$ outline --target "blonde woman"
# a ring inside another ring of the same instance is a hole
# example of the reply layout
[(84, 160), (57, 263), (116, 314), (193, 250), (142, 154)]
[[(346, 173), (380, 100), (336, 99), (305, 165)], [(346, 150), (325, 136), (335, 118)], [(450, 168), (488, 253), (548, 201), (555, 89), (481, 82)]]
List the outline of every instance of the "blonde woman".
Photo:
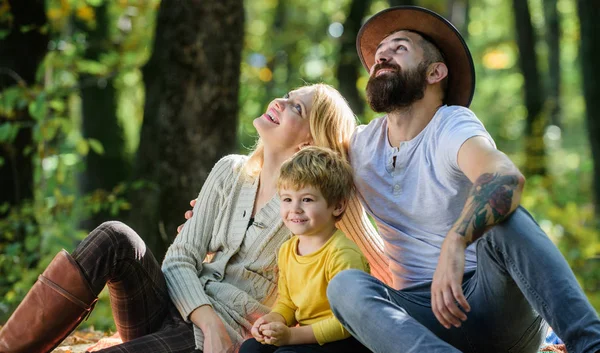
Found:
[[(202, 351), (206, 353), (234, 352), (236, 346), (249, 336), (253, 321), (269, 312), (276, 298), (276, 255), (280, 245), (292, 236), (279, 217), (279, 199), (276, 195), (276, 180), (281, 164), (304, 146), (313, 145), (327, 147), (345, 155), (350, 137), (355, 127), (354, 115), (339, 92), (324, 83), (302, 87), (272, 101), (263, 115), (253, 121), (260, 138), (251, 156), (229, 155), (220, 160), (213, 168), (201, 190), (194, 208), (194, 216), (189, 219), (168, 251), (161, 268), (138, 234), (124, 223), (106, 222), (90, 233), (71, 255), (64, 250), (57, 255), (0, 332), (0, 353), (49, 352), (80, 323), (93, 307), (99, 292), (108, 284), (113, 312), (118, 332), (125, 343), (105, 349), (100, 352), (181, 352)], [(371, 263), (373, 273), (388, 282), (388, 276), (380, 239), (370, 226), (357, 200), (352, 200), (340, 228), (358, 244)]]

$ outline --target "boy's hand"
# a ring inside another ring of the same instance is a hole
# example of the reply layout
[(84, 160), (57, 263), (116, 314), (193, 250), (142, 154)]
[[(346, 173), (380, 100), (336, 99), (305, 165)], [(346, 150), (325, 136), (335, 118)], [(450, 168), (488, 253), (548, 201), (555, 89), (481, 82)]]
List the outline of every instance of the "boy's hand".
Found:
[(279, 322), (273, 322), (261, 325), (259, 330), (264, 337), (264, 343), (265, 343), (277, 346), (281, 346), (288, 345), (290, 341), (291, 335), (291, 329), (283, 323)]
[(265, 318), (267, 316), (265, 315), (256, 320), (253, 325), (251, 329), (251, 333), (254, 338), (259, 342), (264, 343), (265, 338), (262, 333), (260, 327), (262, 325), (268, 323)]
[[(191, 210), (189, 210), (184, 213), (184, 217), (187, 221), (188, 220), (192, 217), (193, 213), (193, 211)], [(185, 224), (182, 224), (177, 227), (177, 234), (179, 234), (184, 225)], [(196, 203), (196, 199), (194, 199), (190, 201), (190, 204), (192, 208), (192, 210)]]

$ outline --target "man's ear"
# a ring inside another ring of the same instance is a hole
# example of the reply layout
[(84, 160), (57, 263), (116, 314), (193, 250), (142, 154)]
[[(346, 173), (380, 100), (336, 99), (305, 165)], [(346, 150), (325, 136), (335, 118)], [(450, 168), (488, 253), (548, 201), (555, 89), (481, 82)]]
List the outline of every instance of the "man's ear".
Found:
[(338, 202), (333, 211), (333, 215), (336, 217), (339, 217), (345, 210), (347, 206), (347, 201), (345, 200), (341, 200), (343, 201)]
[(448, 76), (448, 69), (445, 63), (441, 62), (437, 62), (432, 64), (429, 67), (427, 76), (427, 80), (429, 84), (434, 84), (441, 81)]

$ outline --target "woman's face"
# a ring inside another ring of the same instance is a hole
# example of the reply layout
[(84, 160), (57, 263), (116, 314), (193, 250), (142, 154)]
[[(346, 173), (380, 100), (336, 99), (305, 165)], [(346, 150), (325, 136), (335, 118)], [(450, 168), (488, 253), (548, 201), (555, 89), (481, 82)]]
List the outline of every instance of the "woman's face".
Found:
[(284, 150), (290, 149), (294, 151), (301, 145), (312, 141), (310, 131), (310, 115), (314, 93), (314, 88), (308, 87), (304, 87), (297, 90), (291, 91), (282, 98), (277, 98), (270, 103), (266, 112), (261, 116), (255, 119), (253, 123), (266, 147), (277, 148)]

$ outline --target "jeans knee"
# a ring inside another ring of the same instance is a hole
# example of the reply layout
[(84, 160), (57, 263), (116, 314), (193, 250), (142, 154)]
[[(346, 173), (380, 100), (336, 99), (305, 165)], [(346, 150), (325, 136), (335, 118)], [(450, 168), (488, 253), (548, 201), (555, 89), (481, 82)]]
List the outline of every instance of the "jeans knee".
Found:
[[(340, 305), (344, 305), (343, 303), (345, 299), (351, 299), (355, 297), (360, 289), (358, 283), (361, 278), (370, 275), (362, 271), (351, 269), (342, 271), (335, 275), (333, 279), (329, 283), (327, 289), (327, 296), (331, 307), (333, 308)], [(355, 302), (352, 299), (351, 302)]]
[(506, 220), (492, 228), (488, 236), (496, 246), (502, 247), (502, 245), (512, 246), (511, 245), (531, 243), (531, 245), (541, 240), (546, 241), (548, 237), (545, 233), (528, 212), (523, 207), (518, 207)]

